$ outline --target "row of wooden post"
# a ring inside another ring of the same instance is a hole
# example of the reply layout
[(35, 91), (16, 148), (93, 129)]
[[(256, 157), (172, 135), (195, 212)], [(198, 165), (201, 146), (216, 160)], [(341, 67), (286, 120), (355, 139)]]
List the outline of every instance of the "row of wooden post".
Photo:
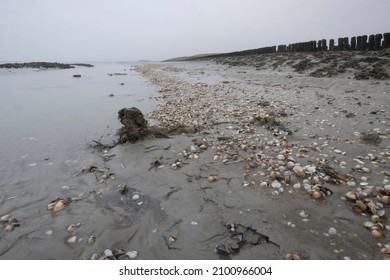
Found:
[(295, 52), (305, 52), (328, 51), (375, 51), (387, 48), (390, 48), (390, 33), (386, 33), (382, 34), (378, 34), (369, 36), (365, 35), (349, 38), (348, 37), (338, 38), (336, 46), (334, 38), (329, 40), (329, 47), (327, 44), (327, 40), (323, 39), (318, 41), (301, 42), (287, 45), (283, 45), (259, 48), (216, 55), (213, 57), (230, 56), (235, 56), (259, 54), (272, 53)]
[(336, 46), (334, 39), (329, 40), (329, 48), (327, 45), (327, 41), (324, 39), (317, 41), (313, 41), (303, 42), (286, 45), (279, 45), (277, 48), (277, 52), (300, 52), (304, 51), (308, 52), (319, 51), (355, 51), (353, 50), (362, 51), (373, 51), (380, 50), (386, 48), (390, 48), (390, 33), (386, 33), (382, 34), (377, 34), (368, 36), (364, 35), (350, 38), (346, 37), (342, 38), (338, 38)]

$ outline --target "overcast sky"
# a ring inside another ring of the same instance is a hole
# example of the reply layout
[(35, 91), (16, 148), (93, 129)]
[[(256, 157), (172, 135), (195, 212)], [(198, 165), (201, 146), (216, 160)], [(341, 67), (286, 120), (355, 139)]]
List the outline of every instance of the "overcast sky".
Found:
[(201, 53), (234, 51), (309, 40), (330, 39), (340, 37), (390, 32), (390, 0), (384, 0), (187, 0), (0, 0), (0, 61), (57, 61), (62, 62), (73, 61), (132, 61), (141, 59), (158, 60)]

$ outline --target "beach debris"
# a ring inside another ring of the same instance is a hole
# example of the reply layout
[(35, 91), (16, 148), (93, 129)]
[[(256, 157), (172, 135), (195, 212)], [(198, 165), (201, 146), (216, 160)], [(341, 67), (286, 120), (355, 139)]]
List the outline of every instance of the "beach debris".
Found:
[(267, 243), (275, 245), (276, 247), (280, 246), (270, 241), (269, 237), (260, 233), (255, 229), (250, 226), (245, 226), (241, 224), (230, 223), (226, 223), (225, 226), (227, 230), (227, 241), (224, 243), (218, 243), (215, 247), (214, 252), (219, 255), (228, 256), (228, 255), (238, 253), (243, 247), (248, 246), (255, 246)]
[(67, 197), (69, 198), (64, 199), (62, 198), (58, 198), (52, 201), (48, 204), (47, 209), (55, 213), (59, 212), (63, 210), (71, 203), (72, 199), (72, 198)]

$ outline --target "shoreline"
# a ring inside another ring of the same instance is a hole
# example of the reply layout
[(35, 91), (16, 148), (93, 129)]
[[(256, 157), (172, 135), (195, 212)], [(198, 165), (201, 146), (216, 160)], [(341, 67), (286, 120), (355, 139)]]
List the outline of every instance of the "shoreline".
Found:
[[(201, 208), (194, 212), (202, 213), (208, 208), (221, 234), (223, 226), (230, 223), (249, 226), (270, 239), (277, 247), (269, 248), (269, 256), (253, 254), (254, 258), (351, 259), (375, 259), (388, 258), (389, 244), (386, 240), (389, 233), (388, 206), (389, 184), (390, 134), (388, 106), (389, 79), (384, 76), (382, 80), (373, 79), (365, 80), (353, 79), (353, 75), (361, 69), (345, 69), (330, 77), (313, 77), (306, 69), (296, 72), (291, 67), (312, 54), (300, 54), (297, 59), (286, 59), (273, 70), (269, 70), (269, 63), (276, 61), (267, 60), (261, 69), (250, 64), (263, 59), (254, 60), (250, 57), (223, 58), (224, 62), (219, 61), (181, 62), (141, 66), (137, 70), (159, 88), (160, 95), (155, 98), (162, 102), (149, 117), (168, 127), (173, 124), (200, 125), (204, 129), (179, 141), (175, 138), (167, 140), (176, 152), (176, 160), (162, 166), (174, 172), (161, 179), (168, 184), (175, 177), (174, 182), (185, 175), (187, 183), (182, 181), (179, 190), (181, 199), (195, 199), (185, 190), (187, 185), (196, 188), (202, 195), (196, 201)], [(245, 251), (257, 251), (253, 245), (241, 248), (239, 253), (227, 249), (231, 258), (249, 257)], [(332, 54), (333, 64), (340, 65), (351, 57), (349, 53)], [(228, 235), (212, 245), (228, 247), (232, 240)], [(374, 137), (379, 143), (364, 142), (365, 133)], [(389, 70), (389, 63), (385, 63), (383, 69), (386, 74)], [(175, 212), (166, 216), (185, 217)], [(163, 207), (168, 213), (171, 206)], [(180, 161), (182, 168), (174, 164)], [(351, 192), (357, 197), (349, 198)], [(149, 140), (156, 144), (159, 140)], [(318, 64), (317, 69), (325, 66)]]

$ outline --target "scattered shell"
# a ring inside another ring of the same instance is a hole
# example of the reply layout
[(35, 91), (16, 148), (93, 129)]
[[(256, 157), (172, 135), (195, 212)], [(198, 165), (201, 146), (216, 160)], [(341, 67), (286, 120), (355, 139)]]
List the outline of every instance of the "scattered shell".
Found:
[(384, 232), (381, 230), (377, 229), (373, 229), (371, 232), (373, 236), (379, 238), (384, 237)]
[(372, 222), (376, 223), (377, 222), (381, 219), (380, 218), (378, 215), (375, 215), (371, 216), (371, 218)]
[(134, 194), (132, 198), (133, 200), (137, 200), (141, 197), (137, 194)]
[(362, 167), (361, 170), (362, 171), (366, 173), (370, 173), (372, 171), (370, 169), (366, 167)]
[(10, 224), (8, 224), (4, 229), (4, 231), (13, 231), (15, 227), (14, 225)]
[(6, 222), (10, 219), (10, 215), (9, 214), (5, 214), (7, 215), (3, 215), (0, 219), (0, 222)]
[(298, 165), (297, 165), (295, 166), (294, 166), (293, 170), (296, 175), (301, 177), (305, 175), (305, 173), (302, 167)]
[(281, 184), (276, 180), (274, 180), (271, 184), (272, 187), (276, 189), (280, 189), (281, 188)]
[(309, 216), (308, 212), (304, 210), (302, 210), (299, 212), (299, 216), (302, 218), (308, 218)]
[(75, 235), (67, 239), (67, 242), (71, 244), (75, 243), (77, 240), (77, 235), (76, 237)]
[(385, 214), (385, 210), (382, 209), (378, 211), (377, 214), (379, 217), (383, 217)]
[(315, 199), (319, 199), (323, 198), (323, 194), (319, 191), (313, 191), (312, 193), (312, 197)]
[(367, 209), (367, 207), (363, 201), (359, 200), (358, 201), (357, 199), (356, 204), (362, 211), (366, 211)]
[(347, 185), (351, 187), (355, 187), (356, 186), (356, 182), (354, 181), (349, 181), (348, 180)]
[(61, 199), (59, 200), (55, 203), (53, 209), (51, 210), (55, 213), (56, 213), (63, 210), (63, 208), (64, 210), (67, 204), (64, 200)]
[(72, 224), (68, 226), (67, 230), (68, 232), (72, 232), (73, 231), (81, 225), (82, 224), (78, 223), (76, 224)]
[(363, 224), (363, 225), (365, 228), (370, 229), (374, 226), (374, 223), (370, 221), (365, 221)]
[(357, 198), (357, 193), (352, 191), (348, 191), (345, 195), (346, 198), (351, 201), (355, 201)]
[(385, 195), (385, 197), (384, 195), (381, 199), (382, 203), (386, 205), (390, 204), (390, 196)]
[(90, 190), (89, 198), (88, 199), (92, 201), (95, 201), (97, 198), (97, 194), (95, 190), (91, 191)]
[(90, 235), (88, 239), (87, 244), (90, 246), (94, 244), (97, 238), (96, 236), (92, 234), (93, 235)]
[(169, 235), (168, 238), (168, 242), (170, 243), (174, 243), (175, 242), (177, 238), (175, 236), (171, 235)]
[(336, 235), (337, 234), (337, 230), (335, 228), (331, 227), (328, 231), (328, 234), (331, 235)]
[(297, 183), (292, 186), (296, 189), (297, 189), (301, 188), (301, 184), (299, 183)]
[(214, 176), (210, 175), (211, 176), (208, 176), (207, 180), (210, 182), (214, 182), (218, 180), (219, 179), (218, 176)]
[(50, 229), (46, 231), (45, 234), (48, 235), (52, 235), (53, 234), (53, 230)]
[(137, 257), (138, 253), (137, 251), (130, 251), (125, 254), (131, 259), (133, 259)]

